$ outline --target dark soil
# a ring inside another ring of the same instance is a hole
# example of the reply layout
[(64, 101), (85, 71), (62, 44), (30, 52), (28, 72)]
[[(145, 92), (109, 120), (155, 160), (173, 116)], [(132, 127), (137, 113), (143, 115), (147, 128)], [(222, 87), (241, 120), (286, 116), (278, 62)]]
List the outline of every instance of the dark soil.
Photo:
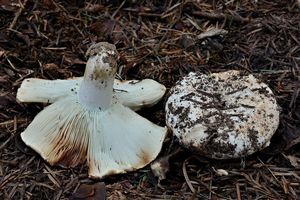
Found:
[[(60, 79), (83, 75), (86, 60), (84, 53), (91, 44), (101, 41), (105, 41), (115, 44), (121, 55), (120, 68), (120, 76), (125, 79), (138, 79), (151, 78), (165, 85), (169, 89), (181, 77), (191, 71), (216, 72), (232, 69), (242, 70), (252, 73), (271, 87), (281, 107), (281, 123), (268, 148), (251, 156), (237, 160), (218, 161), (199, 156), (179, 146), (178, 142), (170, 134), (159, 157), (166, 156), (179, 149), (178, 153), (170, 157), (170, 170), (166, 179), (159, 183), (152, 173), (149, 167), (123, 175), (112, 176), (102, 180), (105, 184), (108, 199), (296, 199), (300, 197), (300, 106), (299, 102), (300, 82), (300, 1), (267, 1), (263, 0), (235, 1), (215, 1), (211, 0), (195, 1), (160, 1), (154, 0), (136, 1), (132, 0), (124, 1), (70, 1), (46, 0), (37, 1), (25, 0), (0, 0), (0, 199), (68, 199), (83, 184), (92, 184), (98, 182), (88, 178), (86, 165), (82, 165), (73, 169), (65, 169), (49, 165), (34, 152), (23, 144), (19, 136), (35, 116), (46, 105), (40, 104), (23, 104), (16, 102), (15, 96), (18, 88), (25, 78), (34, 77), (49, 79)], [(139, 113), (159, 125), (165, 125), (164, 114), (164, 103), (168, 95), (154, 108), (144, 110)], [(199, 37), (201, 33), (205, 32), (211, 27), (225, 29), (229, 33), (203, 38)], [(224, 169), (230, 174), (222, 177), (216, 173), (216, 169)]]

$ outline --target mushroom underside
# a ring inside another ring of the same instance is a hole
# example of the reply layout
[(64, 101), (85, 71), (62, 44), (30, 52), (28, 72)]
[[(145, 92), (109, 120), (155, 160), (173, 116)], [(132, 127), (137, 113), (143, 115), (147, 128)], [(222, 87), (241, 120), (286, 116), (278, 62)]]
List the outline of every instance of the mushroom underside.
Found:
[[(21, 102), (34, 102), (49, 103), (53, 103), (57, 101), (70, 95), (77, 95), (80, 85), (82, 81), (82, 77), (78, 77), (73, 79), (63, 80), (48, 80), (36, 78), (30, 78), (26, 79), (22, 82), (21, 86), (18, 90), (17, 95), (17, 100)], [(115, 79), (114, 84), (114, 96), (119, 102), (135, 111), (140, 109), (143, 107), (148, 107), (153, 105), (157, 103), (163, 96), (166, 90), (164, 86), (155, 81), (150, 79), (138, 80), (122, 81)]]
[(38, 114), (24, 132), (20, 133), (23, 141), (37, 152), (48, 162), (52, 165), (60, 165), (66, 167), (73, 167), (81, 163), (87, 162), (89, 169), (89, 175), (94, 178), (101, 178), (108, 175), (123, 173), (141, 168), (154, 160), (160, 151), (166, 132), (166, 128), (159, 127), (129, 109), (118, 103), (113, 105), (105, 111), (88, 111), (72, 97), (67, 97), (61, 99), (50, 105)]

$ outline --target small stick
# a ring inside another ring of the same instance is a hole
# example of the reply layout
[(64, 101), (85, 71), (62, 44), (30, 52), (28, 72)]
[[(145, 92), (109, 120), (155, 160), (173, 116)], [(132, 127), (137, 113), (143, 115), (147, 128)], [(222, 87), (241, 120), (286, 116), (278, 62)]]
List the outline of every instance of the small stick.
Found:
[(24, 0), (24, 4), (22, 4), (19, 0), (20, 6), (20, 7), (18, 11), (17, 11), (13, 20), (11, 24), (10, 25), (8, 30), (10, 30), (14, 29), (15, 26), (17, 21), (25, 7), (27, 2), (27, 0)]
[(187, 184), (192, 193), (196, 192), (196, 191), (193, 186), (188, 176), (186, 168), (186, 164), (187, 160), (185, 160), (182, 167), (184, 177)]
[(237, 200), (241, 200), (240, 188), (238, 183), (236, 183), (236, 190), (237, 196)]
[[(0, 123), (0, 127), (3, 128), (5, 127), (14, 125), (15, 121), (15, 119), (11, 119), (13, 120), (10, 120), (3, 122)], [(21, 118), (20, 120), (19, 118), (17, 122), (19, 123), (23, 123), (28, 121), (27, 118)]]
[(111, 18), (114, 19), (117, 14), (123, 6), (124, 5), (126, 1), (124, 0), (114, 13), (112, 14)]
[(244, 18), (240, 16), (224, 14), (225, 13), (211, 13), (205, 12), (196, 11), (192, 12), (192, 14), (200, 17), (209, 19), (214, 20), (223, 20), (228, 19), (233, 21), (245, 23), (245, 22), (249, 22), (250, 20), (246, 18)]

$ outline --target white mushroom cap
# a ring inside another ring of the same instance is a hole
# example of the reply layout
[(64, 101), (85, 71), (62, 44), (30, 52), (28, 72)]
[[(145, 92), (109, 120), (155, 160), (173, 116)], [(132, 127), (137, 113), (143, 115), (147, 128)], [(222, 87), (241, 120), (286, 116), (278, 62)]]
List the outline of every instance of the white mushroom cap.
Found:
[[(60, 79), (54, 80), (48, 80), (36, 78), (29, 78), (24, 80), (21, 85), (17, 92), (17, 97), (16, 97), (19, 102), (26, 102), (53, 103), (58, 100), (74, 94), (74, 93), (78, 93), (80, 85), (82, 81), (82, 77), (71, 78), (73, 79), (61, 80)], [(140, 109), (144, 107), (149, 107), (155, 105), (164, 95), (166, 90), (165, 86), (151, 79), (135, 80), (120, 80), (114, 79), (114, 90), (113, 94), (117, 100), (119, 102), (125, 106), (130, 108), (135, 111)]]
[(88, 52), (90, 56), (86, 67), (84, 79), (80, 83), (77, 91), (74, 90), (67, 95), (56, 98), (53, 104), (47, 107), (38, 114), (31, 123), (21, 135), (22, 140), (29, 146), (39, 153), (43, 158), (51, 164), (55, 164), (67, 167), (72, 167), (84, 162), (88, 164), (90, 177), (99, 178), (112, 174), (123, 173), (141, 168), (154, 160), (160, 151), (167, 131), (165, 127), (160, 127), (140, 116), (130, 109), (125, 107), (114, 97), (113, 92), (114, 77), (116, 72), (116, 56), (117, 52), (114, 46), (106, 43), (99, 43), (91, 47)]
[(252, 75), (246, 75), (241, 72), (232, 70), (220, 73), (214, 73), (209, 75), (203, 74), (191, 73), (178, 82), (170, 91), (171, 94), (166, 103), (166, 121), (167, 125), (179, 139), (183, 145), (205, 156), (218, 159), (234, 158), (249, 155), (269, 145), (269, 142), (279, 125), (279, 108), (272, 92), (267, 85), (259, 81)]

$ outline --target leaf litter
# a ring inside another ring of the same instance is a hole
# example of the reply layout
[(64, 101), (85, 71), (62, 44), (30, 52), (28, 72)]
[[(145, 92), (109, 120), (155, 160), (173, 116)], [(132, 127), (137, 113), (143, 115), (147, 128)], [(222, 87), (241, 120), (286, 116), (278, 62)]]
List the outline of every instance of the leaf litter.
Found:
[[(87, 177), (87, 169), (83, 166), (70, 169), (49, 166), (39, 156), (22, 145), (19, 135), (42, 108), (47, 105), (39, 104), (21, 104), (15, 101), (15, 94), (23, 79), (29, 77), (52, 79), (60, 79), (83, 75), (86, 60), (84, 53), (90, 44), (102, 41), (115, 43), (121, 55), (119, 74), (122, 79), (131, 78), (140, 79), (151, 78), (165, 85), (169, 88), (184, 75), (191, 71), (218, 72), (232, 69), (249, 71), (269, 85), (275, 94), (281, 108), (281, 124), (267, 149), (248, 157), (234, 160), (218, 161), (195, 155), (179, 146), (178, 141), (169, 136), (166, 141), (160, 157), (168, 158), (168, 171), (164, 180), (157, 181), (149, 166), (141, 170), (127, 174), (104, 178), (105, 187), (101, 184), (102, 198), (104, 194), (108, 199), (285, 199), (296, 199), (300, 194), (299, 148), (300, 138), (299, 86), (300, 70), (300, 26), (299, 1), (168, 1), (164, 2), (153, 0), (140, 2), (132, 1), (61, 1), (53, 0), (33, 1), (29, 0), (13, 1), (1, 1), (0, 36), (0, 170), (0, 199), (68, 199), (77, 194), (81, 197), (96, 194), (97, 181), (91, 180)], [(141, 115), (160, 125), (165, 125), (163, 108), (167, 95), (164, 100), (153, 108), (140, 111)], [(215, 172), (221, 168), (229, 174), (222, 177)], [(180, 148), (179, 154), (168, 157)], [(81, 187), (86, 187), (82, 192)], [(216, 31), (205, 33), (210, 30)]]

